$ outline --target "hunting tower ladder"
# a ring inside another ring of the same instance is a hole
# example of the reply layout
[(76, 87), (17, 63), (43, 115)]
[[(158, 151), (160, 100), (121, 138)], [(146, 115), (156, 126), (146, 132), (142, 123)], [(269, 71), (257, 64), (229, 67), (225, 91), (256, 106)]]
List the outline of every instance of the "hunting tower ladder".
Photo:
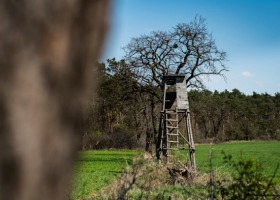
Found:
[(164, 158), (168, 164), (174, 164), (182, 160), (181, 156), (185, 154), (186, 166), (187, 164), (192, 173), (196, 173), (195, 154), (195, 148), (193, 138), (191, 125), (189, 104), (185, 79), (185, 75), (177, 75), (167, 75), (163, 76), (163, 82), (164, 86), (163, 97), (162, 109), (160, 115), (160, 121), (158, 139), (156, 150), (156, 154), (158, 159)]

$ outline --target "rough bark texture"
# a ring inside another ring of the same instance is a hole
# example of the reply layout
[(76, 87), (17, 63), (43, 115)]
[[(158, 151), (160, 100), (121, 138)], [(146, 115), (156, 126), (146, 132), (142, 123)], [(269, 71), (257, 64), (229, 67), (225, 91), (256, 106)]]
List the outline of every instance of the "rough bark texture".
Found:
[(18, 200), (57, 199), (65, 199), (69, 181), (69, 177), (78, 138), (79, 123), (86, 103), (86, 97), (92, 82), (93, 67), (99, 55), (106, 29), (108, 4), (108, 0), (62, 0), (58, 1), (40, 0), (0, 0), (0, 130), (0, 199)]

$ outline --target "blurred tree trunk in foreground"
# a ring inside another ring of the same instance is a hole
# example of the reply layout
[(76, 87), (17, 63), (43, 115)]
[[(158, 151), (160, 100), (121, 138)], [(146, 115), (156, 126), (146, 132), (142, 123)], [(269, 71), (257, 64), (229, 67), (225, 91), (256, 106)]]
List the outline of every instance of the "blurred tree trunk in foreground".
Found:
[(105, 34), (107, 19), (108, 1), (102, 0), (62, 0), (58, 1), (38, 0), (29, 1), (25, 0), (0, 0), (0, 7), (0, 135), (0, 199), (18, 200), (57, 199), (66, 199), (66, 195), (73, 158), (78, 139), (75, 135), (80, 128), (79, 124), (86, 103), (86, 99), (92, 79), (93, 71), (92, 67), (97, 60)]

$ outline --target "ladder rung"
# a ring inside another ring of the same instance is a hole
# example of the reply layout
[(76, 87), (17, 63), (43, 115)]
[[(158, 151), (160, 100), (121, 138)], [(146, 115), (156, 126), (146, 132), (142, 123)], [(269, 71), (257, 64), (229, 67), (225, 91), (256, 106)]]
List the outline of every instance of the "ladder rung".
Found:
[(166, 121), (175, 122), (179, 121), (176, 119), (166, 119)]
[(180, 143), (177, 141), (167, 141), (170, 143)]
[(175, 114), (176, 116), (177, 112), (173, 111), (167, 111), (164, 113), (169, 114)]
[(167, 133), (168, 136), (179, 136), (179, 134), (173, 133)]
[(170, 128), (177, 129), (179, 127), (175, 126), (177, 127), (170, 126), (166, 126), (166, 128)]

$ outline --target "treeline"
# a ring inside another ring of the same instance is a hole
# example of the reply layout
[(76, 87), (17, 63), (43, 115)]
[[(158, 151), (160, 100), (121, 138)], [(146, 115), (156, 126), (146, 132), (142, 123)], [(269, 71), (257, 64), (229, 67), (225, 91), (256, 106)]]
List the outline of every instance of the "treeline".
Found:
[(280, 93), (276, 93), (275, 95), (253, 93), (252, 95), (245, 95), (237, 89), (233, 89), (232, 91), (212, 92), (207, 90), (201, 91), (197, 91), (193, 90), (189, 92), (189, 97), (192, 113), (193, 130), (195, 134), (195, 138), (197, 142), (208, 141), (223, 142), (233, 140), (280, 140)]
[[(161, 106), (162, 92), (160, 88), (152, 85), (141, 84), (131, 71), (124, 61), (118, 61), (111, 59), (106, 64), (98, 64), (98, 70), (99, 84), (88, 110), (88, 116), (85, 122), (85, 129), (83, 135), (83, 148), (88, 149), (111, 148), (144, 148), (148, 151), (152, 150), (157, 138), (159, 119)], [(231, 91), (213, 92), (206, 90), (189, 90), (189, 97), (193, 131), (195, 143), (216, 142), (221, 142), (233, 140), (280, 140), (280, 92), (274, 95), (253, 93), (253, 95), (245, 95), (236, 88)]]

